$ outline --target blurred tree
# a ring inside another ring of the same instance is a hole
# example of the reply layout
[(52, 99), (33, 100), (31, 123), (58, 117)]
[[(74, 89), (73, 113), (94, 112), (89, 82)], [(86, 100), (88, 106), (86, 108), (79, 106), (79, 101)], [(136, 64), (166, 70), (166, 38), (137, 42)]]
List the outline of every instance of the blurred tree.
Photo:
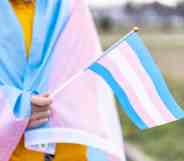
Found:
[(133, 14), (135, 11), (135, 7), (133, 3), (132, 2), (128, 2), (124, 5), (126, 6), (123, 6), (123, 11), (124, 11), (129, 14)]
[(177, 9), (176, 9), (179, 14), (179, 15), (184, 17), (184, 1), (182, 1), (177, 4)]
[(104, 16), (100, 18), (99, 26), (101, 30), (102, 29), (104, 32), (108, 32), (112, 30), (113, 23), (112, 22), (111, 18), (106, 16)]

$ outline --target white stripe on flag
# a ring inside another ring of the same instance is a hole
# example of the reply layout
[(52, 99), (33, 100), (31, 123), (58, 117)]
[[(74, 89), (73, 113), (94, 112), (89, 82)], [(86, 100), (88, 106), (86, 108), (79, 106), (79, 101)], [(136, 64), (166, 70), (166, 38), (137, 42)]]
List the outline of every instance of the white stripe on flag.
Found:
[(129, 64), (127, 60), (123, 57), (123, 52), (122, 54), (118, 48), (117, 48), (112, 51), (111, 52), (109, 55), (111, 59), (118, 68), (123, 75), (124, 76), (125, 76), (128, 81), (128, 82), (134, 90), (135, 94), (139, 99), (142, 103), (144, 109), (150, 117), (151, 118), (158, 124), (162, 124), (165, 123), (165, 122), (162, 116), (158, 110), (157, 111), (155, 107), (152, 103), (152, 102), (148, 96), (149, 96), (149, 92), (148, 94), (143, 85), (143, 84), (137, 75), (134, 71), (133, 69)]

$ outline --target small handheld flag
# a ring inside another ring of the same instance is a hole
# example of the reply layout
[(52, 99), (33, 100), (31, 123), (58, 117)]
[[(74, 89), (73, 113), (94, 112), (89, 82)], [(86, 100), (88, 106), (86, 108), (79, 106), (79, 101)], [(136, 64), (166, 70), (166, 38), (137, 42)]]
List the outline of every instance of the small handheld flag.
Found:
[[(128, 115), (135, 125), (141, 129), (150, 128), (161, 125), (171, 122), (175, 121), (184, 117), (184, 112), (177, 104), (171, 94), (160, 71), (155, 63), (148, 50), (144, 45), (143, 41), (142, 41), (137, 33), (138, 28), (134, 28), (134, 30), (127, 35), (121, 40), (114, 45), (109, 49), (99, 58), (91, 65), (83, 71), (90, 70), (101, 77), (110, 87), (119, 101), (122, 108)], [(75, 76), (69, 81), (70, 83), (81, 74), (79, 73)], [(61, 87), (55, 94), (65, 88), (68, 83), (66, 85)]]

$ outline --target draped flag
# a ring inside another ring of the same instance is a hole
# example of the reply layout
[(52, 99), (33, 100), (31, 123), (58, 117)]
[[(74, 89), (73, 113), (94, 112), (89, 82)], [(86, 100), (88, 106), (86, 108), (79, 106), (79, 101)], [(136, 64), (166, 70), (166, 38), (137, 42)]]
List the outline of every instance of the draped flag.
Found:
[(108, 161), (113, 159), (113, 161), (125, 161), (124, 150), (119, 120), (112, 94), (108, 86), (91, 71), (85, 72), (85, 76), (73, 82), (61, 92), (54, 96), (50, 117), (48, 123), (33, 129), (26, 128), (31, 115), (31, 99), (32, 95), (48, 92), (52, 93), (56, 90), (74, 75), (90, 64), (90, 62), (100, 56), (102, 52), (93, 21), (86, 3), (82, 0), (51, 0), (45, 1), (39, 0), (35, 1), (35, 14), (33, 27), (32, 44), (29, 60), (27, 59), (26, 54), (24, 40), (21, 27), (13, 10), (9, 1), (4, 0), (0, 2), (0, 85), (0, 161), (9, 161), (23, 134), (24, 138), (25, 147), (30, 150), (53, 154), (58, 150), (56, 144), (63, 143), (68, 143), (81, 144), (87, 147), (88, 151), (88, 161)]
[(93, 71), (106, 81), (106, 82), (111, 88), (125, 112), (126, 112), (132, 121), (141, 129), (149, 128), (161, 125), (180, 119), (184, 117), (184, 112), (176, 103), (174, 99), (169, 91), (163, 78), (158, 68), (154, 62), (149, 52), (145, 47), (142, 41), (136, 32), (134, 32), (129, 34), (126, 38), (122, 40), (110, 49), (96, 62), (88, 68)]

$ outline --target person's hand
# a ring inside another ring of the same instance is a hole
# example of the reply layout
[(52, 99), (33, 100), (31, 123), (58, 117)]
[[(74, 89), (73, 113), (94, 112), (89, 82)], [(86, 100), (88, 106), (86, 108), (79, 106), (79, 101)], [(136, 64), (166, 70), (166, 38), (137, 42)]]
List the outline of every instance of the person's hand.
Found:
[(48, 122), (49, 118), (50, 112), (52, 101), (52, 100), (49, 96), (49, 94), (43, 94), (39, 95), (36, 95), (32, 96), (32, 101), (31, 99), (32, 105), (32, 115), (29, 122), (28, 127), (29, 128), (34, 128), (42, 125), (43, 124)]

